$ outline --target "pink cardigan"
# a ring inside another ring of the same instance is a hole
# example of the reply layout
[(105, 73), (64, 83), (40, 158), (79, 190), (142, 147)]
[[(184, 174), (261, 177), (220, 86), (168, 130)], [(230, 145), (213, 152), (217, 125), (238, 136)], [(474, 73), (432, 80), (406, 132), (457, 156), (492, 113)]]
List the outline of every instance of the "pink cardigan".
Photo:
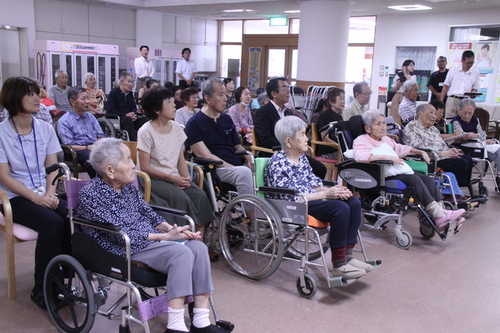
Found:
[(368, 162), (369, 157), (372, 155), (371, 152), (373, 148), (380, 147), (381, 143), (385, 143), (389, 145), (396, 153), (399, 157), (403, 157), (409, 154), (412, 148), (412, 147), (399, 144), (395, 142), (391, 137), (385, 136), (379, 141), (372, 138), (367, 134), (364, 134), (355, 139), (353, 143), (354, 157), (356, 161), (361, 162)]

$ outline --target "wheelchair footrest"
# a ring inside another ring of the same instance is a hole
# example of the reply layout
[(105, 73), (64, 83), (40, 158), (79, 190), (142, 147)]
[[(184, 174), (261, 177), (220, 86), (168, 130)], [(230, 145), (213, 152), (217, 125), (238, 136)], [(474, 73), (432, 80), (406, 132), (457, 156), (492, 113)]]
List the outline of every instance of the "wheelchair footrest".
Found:
[(144, 322), (151, 318), (164, 313), (168, 311), (168, 304), (167, 293), (153, 298), (148, 299), (137, 304), (139, 315), (140, 320)]
[(229, 333), (233, 331), (235, 326), (230, 322), (229, 321), (217, 320), (216, 323), (216, 325), (223, 329), (227, 332)]
[(382, 263), (383, 262), (379, 259), (375, 259), (371, 260), (366, 260), (366, 263), (372, 265), (374, 268), (375, 269), (379, 267)]

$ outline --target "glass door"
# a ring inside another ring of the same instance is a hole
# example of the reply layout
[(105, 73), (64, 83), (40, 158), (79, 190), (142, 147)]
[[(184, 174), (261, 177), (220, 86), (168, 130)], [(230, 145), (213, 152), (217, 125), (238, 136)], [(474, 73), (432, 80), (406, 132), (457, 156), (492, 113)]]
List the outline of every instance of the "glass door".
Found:
[(286, 77), (291, 83), (295, 81), (297, 73), (297, 62), (298, 52), (297, 47), (291, 46), (268, 46), (266, 49), (266, 63), (267, 63), (265, 76), (267, 80), (273, 77)]

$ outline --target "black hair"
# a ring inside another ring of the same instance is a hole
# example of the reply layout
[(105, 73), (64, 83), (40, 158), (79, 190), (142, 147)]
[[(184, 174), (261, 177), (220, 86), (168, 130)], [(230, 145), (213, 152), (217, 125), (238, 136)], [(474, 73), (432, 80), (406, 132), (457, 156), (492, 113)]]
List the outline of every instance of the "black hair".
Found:
[(146, 91), (142, 97), (142, 107), (147, 116), (152, 120), (159, 118), (157, 112), (163, 110), (163, 101), (167, 99), (172, 98), (174, 95), (172, 91), (163, 87), (155, 87), (151, 89)]
[(141, 47), (140, 45), (140, 50), (141, 52), (143, 48), (146, 48), (149, 52), (149, 47), (146, 45), (142, 45)]
[(272, 100), (273, 100), (272, 92), (280, 93), (279, 92), (279, 82), (280, 80), (286, 82), (287, 82), (287, 79), (283, 77), (276, 77), (278, 78), (273, 78), (268, 81), (266, 85), (266, 91), (269, 99)]
[(461, 60), (464, 61), (467, 59), (472, 58), (476, 57), (475, 56), (473, 52), (474, 51), (468, 50), (467, 50), (463, 52)]

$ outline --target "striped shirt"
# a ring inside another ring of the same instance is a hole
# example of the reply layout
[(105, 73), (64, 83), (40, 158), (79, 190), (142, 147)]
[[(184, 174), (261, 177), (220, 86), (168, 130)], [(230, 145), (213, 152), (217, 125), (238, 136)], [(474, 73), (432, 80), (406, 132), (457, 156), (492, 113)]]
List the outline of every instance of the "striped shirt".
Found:
[(72, 110), (70, 110), (59, 119), (57, 127), (57, 131), (62, 144), (80, 145), (81, 146), (94, 144), (99, 138), (104, 137), (104, 134), (95, 116), (86, 111), (83, 115), (79, 115)]

